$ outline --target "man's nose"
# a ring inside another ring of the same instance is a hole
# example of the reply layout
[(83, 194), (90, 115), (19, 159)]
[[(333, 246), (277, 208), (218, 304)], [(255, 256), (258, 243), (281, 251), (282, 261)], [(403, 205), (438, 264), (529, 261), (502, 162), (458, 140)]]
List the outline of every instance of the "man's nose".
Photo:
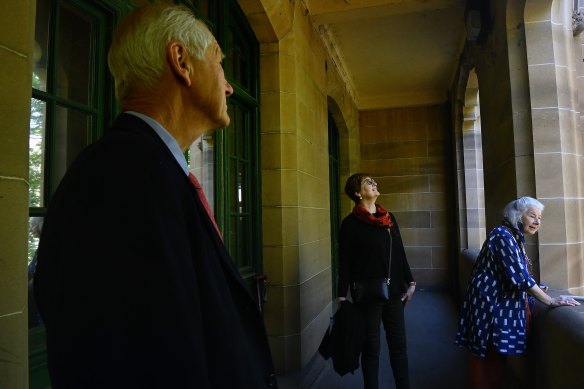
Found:
[(232, 87), (226, 80), (226, 92), (225, 92), (227, 97), (231, 96), (234, 92)]

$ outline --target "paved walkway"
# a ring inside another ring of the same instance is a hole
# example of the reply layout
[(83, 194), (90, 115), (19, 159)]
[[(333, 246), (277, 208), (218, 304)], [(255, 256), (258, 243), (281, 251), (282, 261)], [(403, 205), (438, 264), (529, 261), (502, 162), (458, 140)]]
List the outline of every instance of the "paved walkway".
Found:
[[(411, 389), (466, 389), (467, 371), (467, 352), (454, 345), (453, 341), (458, 318), (458, 309), (447, 293), (426, 290), (420, 286), (406, 310), (406, 319)], [(310, 363), (307, 371), (297, 374), (279, 377), (278, 381), (280, 389), (363, 389), (361, 370), (341, 377), (333, 370), (331, 360), (326, 361), (318, 354)], [(382, 344), (380, 360), (380, 389), (395, 388), (389, 361), (387, 345), (382, 334)]]

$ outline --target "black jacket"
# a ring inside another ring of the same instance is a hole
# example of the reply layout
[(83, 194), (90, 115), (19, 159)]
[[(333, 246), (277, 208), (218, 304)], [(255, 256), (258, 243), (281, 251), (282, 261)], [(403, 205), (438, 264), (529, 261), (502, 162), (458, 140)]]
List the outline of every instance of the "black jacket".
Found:
[[(372, 278), (386, 278), (388, 273), (390, 249), (390, 238), (387, 230), (365, 223), (350, 214), (343, 219), (340, 231), (339, 248), (340, 246), (339, 268), (338, 297), (345, 297), (350, 283), (353, 280)], [(395, 296), (406, 292), (408, 283), (414, 281), (411, 272), (406, 256), (398, 224), (394, 215), (390, 212), (391, 219), (393, 223), (391, 230), (393, 240), (390, 293)]]
[(250, 388), (275, 387), (275, 377), (266, 334), (261, 316), (188, 178), (157, 134), (142, 119), (122, 113), (102, 139), (87, 148), (68, 170), (50, 204), (41, 236), (35, 280), (35, 294), (47, 331), (48, 365), (53, 388)]
[(348, 373), (352, 373), (359, 368), (359, 358), (362, 350), (366, 335), (366, 330), (363, 312), (350, 302), (345, 300), (335, 314), (332, 320), (332, 326), (327, 329), (319, 347), (320, 354), (326, 359), (332, 358), (334, 370), (342, 376)]

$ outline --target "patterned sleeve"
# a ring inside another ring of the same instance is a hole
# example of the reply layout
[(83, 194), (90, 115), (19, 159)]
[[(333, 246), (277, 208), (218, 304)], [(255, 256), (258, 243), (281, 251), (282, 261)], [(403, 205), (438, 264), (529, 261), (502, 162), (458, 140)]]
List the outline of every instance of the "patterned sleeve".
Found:
[(503, 275), (510, 281), (510, 285), (520, 290), (527, 290), (536, 284), (536, 281), (530, 276), (526, 267), (524, 266), (520, 248), (514, 237), (500, 226), (490, 238), (489, 249), (499, 261), (498, 265), (504, 273)]

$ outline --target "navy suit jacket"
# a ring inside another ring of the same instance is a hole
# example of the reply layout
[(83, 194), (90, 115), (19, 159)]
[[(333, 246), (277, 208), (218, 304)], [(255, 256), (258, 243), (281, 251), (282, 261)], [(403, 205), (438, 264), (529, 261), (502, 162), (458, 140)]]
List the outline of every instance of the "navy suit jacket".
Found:
[(47, 332), (48, 364), (53, 388), (259, 388), (276, 386), (271, 357), (262, 317), (191, 183), (168, 149), (152, 128), (139, 118), (122, 113), (102, 138), (82, 152), (67, 172), (49, 205), (38, 251), (38, 265), (35, 276), (35, 295)]

